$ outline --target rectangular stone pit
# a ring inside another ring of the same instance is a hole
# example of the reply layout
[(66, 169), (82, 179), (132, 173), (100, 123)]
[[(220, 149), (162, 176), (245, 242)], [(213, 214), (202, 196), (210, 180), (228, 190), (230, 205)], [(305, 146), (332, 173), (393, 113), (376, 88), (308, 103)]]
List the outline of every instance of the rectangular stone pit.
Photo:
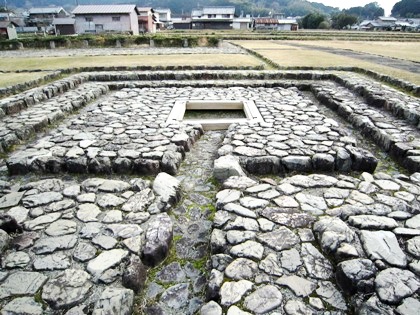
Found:
[[(264, 121), (258, 109), (253, 101), (246, 100), (242, 101), (210, 100), (189, 100), (187, 101), (177, 101), (174, 106), (167, 120), (167, 123), (186, 121), (192, 124), (201, 124), (204, 130), (223, 130), (228, 129), (231, 124), (244, 122), (253, 123), (259, 123)], [(200, 119), (191, 119), (185, 120), (185, 115), (186, 111), (199, 111), (201, 110), (213, 110), (232, 111), (243, 110), (246, 118), (214, 118), (208, 119), (204, 118)]]

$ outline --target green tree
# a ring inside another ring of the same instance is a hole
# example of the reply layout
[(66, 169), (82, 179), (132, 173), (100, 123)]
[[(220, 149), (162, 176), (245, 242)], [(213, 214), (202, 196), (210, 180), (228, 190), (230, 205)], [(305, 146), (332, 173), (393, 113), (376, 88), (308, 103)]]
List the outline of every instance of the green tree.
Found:
[(420, 18), (420, 0), (401, 0), (395, 4), (392, 10), (392, 15), (397, 17), (416, 18)]
[(331, 27), (330, 23), (327, 21), (326, 20), (322, 21), (318, 26), (318, 29), (330, 29)]
[(325, 21), (326, 21), (326, 17), (323, 15), (319, 13), (315, 12), (308, 14), (302, 19), (302, 27), (305, 29), (318, 29), (321, 23)]
[(377, 2), (373, 2), (368, 4), (367, 4), (363, 7), (360, 6), (356, 7), (349, 8), (348, 10), (343, 10), (344, 13), (346, 13), (350, 15), (354, 15), (360, 18), (361, 19), (374, 19), (380, 16), (384, 16), (384, 10), (382, 7), (381, 8)]
[(332, 17), (332, 28), (337, 29), (343, 29), (349, 26), (356, 24), (358, 20), (358, 17), (354, 15), (352, 15), (345, 13), (340, 13), (333, 16)]

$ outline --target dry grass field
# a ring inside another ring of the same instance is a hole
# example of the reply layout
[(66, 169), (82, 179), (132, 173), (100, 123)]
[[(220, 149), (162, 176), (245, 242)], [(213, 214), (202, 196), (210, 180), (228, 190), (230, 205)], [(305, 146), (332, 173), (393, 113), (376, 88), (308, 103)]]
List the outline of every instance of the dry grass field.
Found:
[[(308, 49), (289, 45), (285, 42), (277, 41), (232, 41), (236, 44), (248, 49), (254, 50), (261, 55), (271, 60), (282, 67), (327, 67), (350, 66), (363, 68), (411, 82), (420, 86), (420, 74), (402, 70), (362, 60), (321, 51)], [(366, 42), (361, 42), (360, 47), (365, 47)], [(360, 42), (354, 42), (354, 47), (357, 47)], [(306, 41), (300, 41), (301, 44), (306, 44)], [(404, 45), (412, 43), (401, 43)], [(394, 49), (395, 53), (397, 53), (397, 49)], [(401, 52), (400, 56), (404, 55)], [(420, 49), (420, 44), (416, 44), (418, 45)]]
[[(307, 41), (248, 40), (232, 41), (232, 42), (245, 48), (253, 50), (283, 67), (320, 67), (355, 66), (371, 70), (388, 75), (420, 85), (420, 74), (399, 69), (369, 61), (317, 50), (316, 47), (338, 48), (376, 55), (420, 62), (420, 42), (356, 41), (331, 40)], [(6, 71), (33, 70), (51, 71), (66, 68), (117, 66), (126, 66), (130, 67), (141, 66), (260, 66), (263, 62), (252, 55), (236, 54), (180, 54), (178, 55), (127, 55), (48, 57), (9, 58), (4, 56), (0, 60), (0, 70)], [(38, 72), (34, 73), (14, 73), (0, 74), (0, 87), (8, 86), (34, 79), (43, 76), (46, 72)], [(297, 44), (305, 45), (306, 47), (291, 46)], [(307, 47), (314, 46), (313, 50)], [(266, 65), (267, 70), (271, 67)]]
[[(252, 67), (259, 66), (263, 63), (255, 57), (250, 55), (238, 54), (203, 54), (201, 55), (135, 55), (123, 56), (119, 55), (109, 56), (88, 56), (82, 57), (78, 56), (60, 57), (24, 58), (1, 58), (0, 63), (0, 70), (7, 71), (30, 70), (55, 70), (67, 68), (125, 66), (129, 67), (142, 66), (248, 66)], [(0, 73), (0, 87), (10, 86), (19, 83), (35, 79), (46, 74), (46, 72), (38, 72), (34, 73)]]
[(42, 72), (20, 73), (1, 73), (0, 76), (0, 87), (3, 87), (10, 86), (29, 81), (34, 80), (36, 80), (45, 76), (51, 73), (52, 72), (43, 71)]
[[(413, 61), (420, 62), (420, 42), (392, 42), (370, 41), (363, 41), (359, 42), (355, 41), (304, 41), (303, 43), (306, 45), (326, 47), (344, 49), (371, 54), (382, 56), (395, 58)], [(284, 43), (291, 43), (288, 41)]]
[(24, 70), (33, 70), (37, 69), (46, 70), (53, 70), (69, 68), (87, 67), (120, 66), (202, 66), (213, 66), (217, 65), (224, 66), (256, 66), (261, 65), (261, 61), (254, 57), (249, 55), (239, 54), (208, 54), (196, 55), (187, 54), (183, 55), (124, 55), (102, 56), (82, 56), (57, 57), (27, 58), (2, 58), (0, 65), (0, 69), (9, 71)]

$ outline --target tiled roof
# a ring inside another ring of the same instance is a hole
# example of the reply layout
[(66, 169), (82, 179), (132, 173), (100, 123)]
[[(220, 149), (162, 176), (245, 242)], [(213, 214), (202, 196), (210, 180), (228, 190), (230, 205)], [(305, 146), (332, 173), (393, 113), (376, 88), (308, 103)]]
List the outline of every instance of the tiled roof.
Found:
[(255, 20), (256, 24), (279, 24), (279, 23), (278, 19), (270, 18), (256, 18)]
[(46, 7), (44, 8), (33, 8), (29, 9), (29, 14), (57, 14), (65, 10), (61, 7)]
[(127, 14), (132, 12), (138, 9), (136, 9), (136, 5), (79, 5), (71, 12), (74, 14), (118, 14), (127, 13)]

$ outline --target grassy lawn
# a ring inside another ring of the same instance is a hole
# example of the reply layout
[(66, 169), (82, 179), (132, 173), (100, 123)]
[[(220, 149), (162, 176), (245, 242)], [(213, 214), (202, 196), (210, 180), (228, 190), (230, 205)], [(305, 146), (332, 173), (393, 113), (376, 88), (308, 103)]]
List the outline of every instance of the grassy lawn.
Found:
[(420, 86), (420, 74), (413, 73), (386, 66), (381, 65), (357, 59), (314, 50), (310, 50), (302, 48), (287, 45), (282, 42), (262, 41), (235, 41), (233, 42), (246, 48), (254, 50), (260, 54), (281, 66), (286, 67), (301, 67), (305, 66), (310, 67), (327, 67), (350, 66), (355, 66), (363, 68), (411, 82)]
[(402, 59), (413, 61), (420, 62), (420, 42), (373, 42), (365, 41), (367, 42), (344, 41), (335, 41), (305, 41), (301, 43), (307, 45), (327, 47), (343, 49), (347, 49), (359, 52), (361, 52)]
[(31, 58), (1, 58), (0, 65), (0, 69), (9, 71), (24, 70), (33, 70), (37, 69), (46, 70), (54, 70), (66, 68), (114, 66), (207, 66), (256, 66), (261, 65), (261, 61), (254, 57), (249, 55), (235, 54), (204, 54), (200, 55), (157, 55), (99, 56), (85, 56), (53, 57)]
[(0, 87), (5, 87), (14, 85), (41, 78), (51, 73), (52, 72), (37, 72), (33, 73), (0, 73)]

